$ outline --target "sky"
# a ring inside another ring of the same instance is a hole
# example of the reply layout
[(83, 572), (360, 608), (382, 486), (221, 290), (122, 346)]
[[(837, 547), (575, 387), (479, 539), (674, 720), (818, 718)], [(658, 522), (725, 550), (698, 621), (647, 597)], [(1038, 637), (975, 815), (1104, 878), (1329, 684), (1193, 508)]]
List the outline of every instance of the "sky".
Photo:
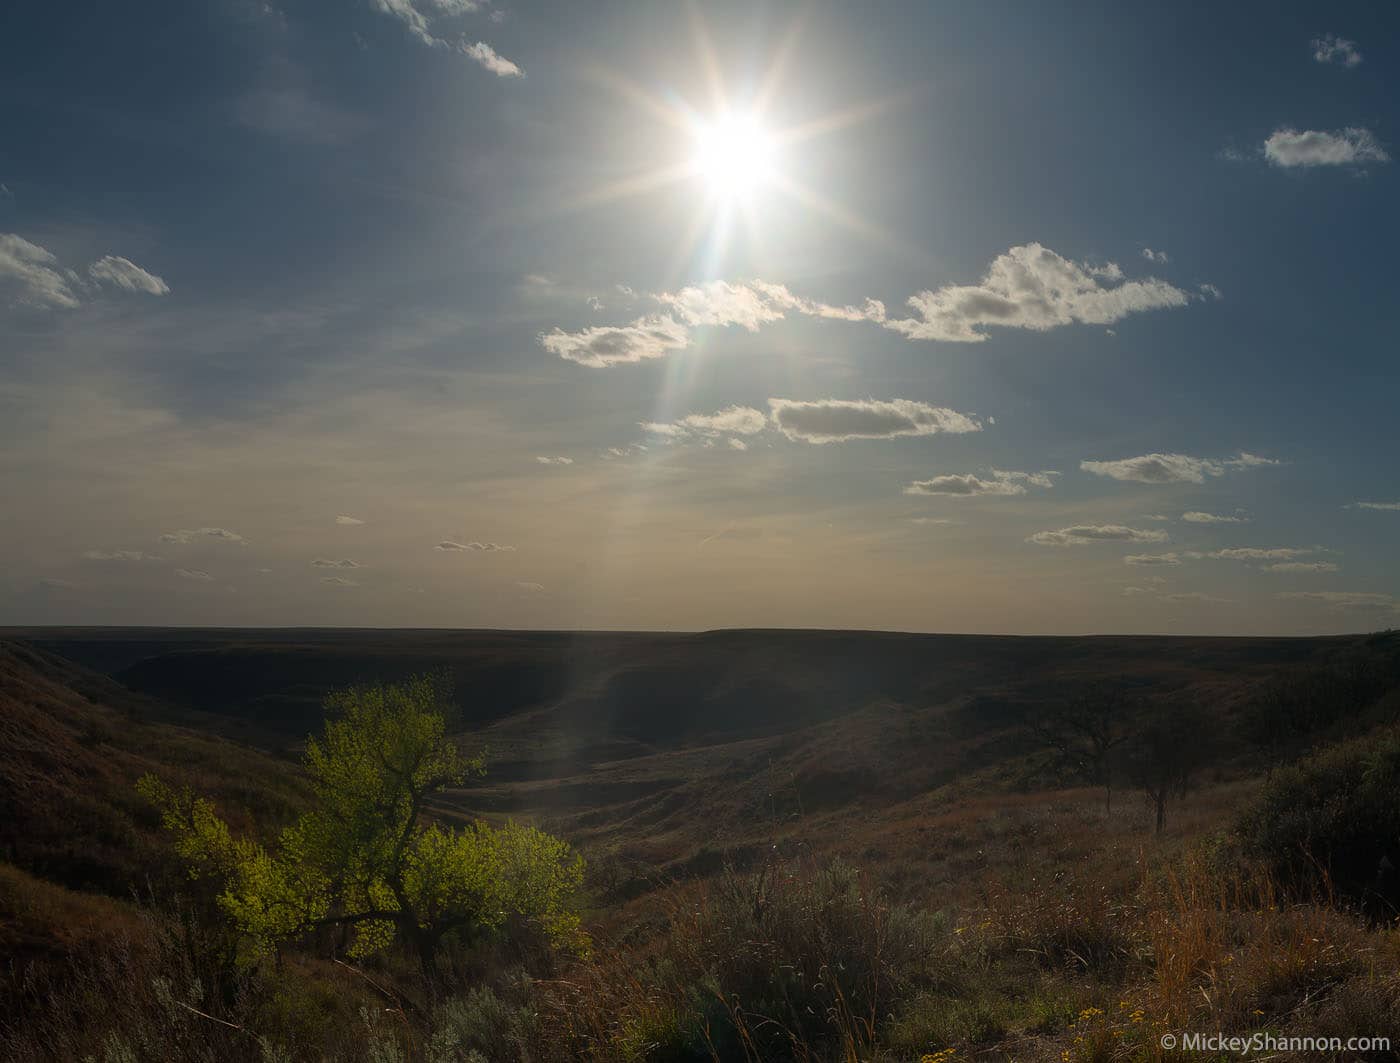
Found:
[(649, 629), (812, 627), (962, 632), (1306, 634), (1400, 627), (1400, 366), (1396, 366), (1400, 13), (1393, 5), (545, 3), (541, 0), (158, 0), (143, 5), (12, 3), (0, 24), (0, 623)]

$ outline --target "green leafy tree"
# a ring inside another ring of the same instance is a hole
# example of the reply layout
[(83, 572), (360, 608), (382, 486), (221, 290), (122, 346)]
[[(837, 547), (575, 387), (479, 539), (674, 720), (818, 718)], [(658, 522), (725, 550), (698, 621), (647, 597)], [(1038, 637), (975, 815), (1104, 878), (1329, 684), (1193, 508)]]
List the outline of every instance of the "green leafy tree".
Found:
[(479, 823), (455, 829), (425, 820), (425, 805), (432, 796), (483, 771), (482, 759), (465, 757), (446, 732), (447, 690), (431, 677), (417, 677), (402, 684), (359, 687), (330, 695), (324, 735), (309, 740), (304, 762), (313, 785), (313, 805), (268, 848), (254, 840), (235, 837), (210, 801), (146, 775), (137, 787), (160, 811), (192, 878), (212, 878), (218, 885), (218, 905), (261, 951), (329, 926), (351, 930), (350, 955), (366, 956), (401, 940), (414, 950), (427, 974), (443, 936), (455, 931), (470, 936), (499, 929), (514, 919), (535, 924), (557, 945), (580, 946), (584, 941), (574, 901), (583, 879), (583, 862), (563, 841), (538, 830), (513, 823), (498, 829)]

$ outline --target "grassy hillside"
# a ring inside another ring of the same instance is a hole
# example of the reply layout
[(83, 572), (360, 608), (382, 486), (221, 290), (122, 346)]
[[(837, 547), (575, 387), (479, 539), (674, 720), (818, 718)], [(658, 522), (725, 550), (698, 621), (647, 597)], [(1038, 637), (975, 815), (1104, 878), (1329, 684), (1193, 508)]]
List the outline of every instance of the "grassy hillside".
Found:
[[(994, 1058), (1165, 1058), (1148, 1029), (1306, 1029), (1382, 1033), (1400, 1009), (1400, 946), (1385, 914), (1293, 892), (1249, 854), (1237, 818), (1276, 767), (1341, 742), (1326, 771), (1337, 777), (1400, 722), (1400, 639), (1393, 635), (1297, 640), (1124, 638), (1030, 639), (811, 632), (720, 632), (695, 635), (576, 635), (450, 632), (141, 632), (49, 630), (0, 646), (0, 940), (17, 962), (6, 988), (7, 1044), (17, 1058), (78, 1058), (86, 1036), (36, 1004), (36, 984), (57, 1001), (84, 999), (127, 1044), (184, 1045), (192, 1058), (247, 1059), (253, 1029), (306, 1057), (360, 1059), (371, 1049), (439, 1063), (484, 1059), (915, 1059), (947, 1049)], [(348, 969), (330, 938), (247, 972), (209, 963), (222, 934), (178, 875), (131, 783), (149, 769), (208, 794), (237, 828), (267, 835), (305, 797), (290, 755), (320, 714), (311, 708), (333, 686), (450, 666), (466, 745), (491, 750), (489, 776), (440, 797), (431, 812), (445, 822), (516, 817), (540, 823), (578, 845), (589, 861), (587, 923), (597, 947), (587, 960), (467, 949), (451, 960), (452, 980), (425, 986), (398, 956)], [(1124, 761), (1113, 808), (1045, 744), (1041, 725), (1080, 692), (1108, 685), (1126, 732), (1171, 713), (1203, 710), (1193, 743), (1210, 752), (1171, 803), (1161, 837)], [(157, 971), (173, 964), (199, 992), (171, 1003)], [(68, 1057), (31, 1036), (39, 1013)], [(434, 1036), (460, 1045), (431, 1055)]]

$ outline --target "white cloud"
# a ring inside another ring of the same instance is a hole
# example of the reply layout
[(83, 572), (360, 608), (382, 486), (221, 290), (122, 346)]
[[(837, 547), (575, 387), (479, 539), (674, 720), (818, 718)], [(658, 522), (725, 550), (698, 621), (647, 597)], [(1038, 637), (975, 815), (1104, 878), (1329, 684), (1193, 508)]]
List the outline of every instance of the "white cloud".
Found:
[(732, 433), (743, 435), (751, 435), (763, 431), (767, 426), (768, 418), (762, 411), (754, 408), (735, 405), (711, 414), (692, 414), (682, 418), (680, 424), (688, 428), (703, 432)]
[(103, 283), (109, 283), (131, 292), (142, 292), (159, 296), (168, 294), (170, 289), (167, 283), (160, 277), (150, 273), (124, 257), (107, 255), (88, 266), (88, 274), (96, 281)]
[(196, 529), (183, 529), (161, 535), (159, 541), (169, 544), (187, 544), (205, 539), (246, 545), (248, 541), (243, 536), (227, 529), (216, 527), (204, 527)]
[(1355, 502), (1348, 505), (1346, 508), (1354, 508), (1381, 511), (1400, 511), (1400, 502)]
[(1167, 541), (1168, 535), (1164, 531), (1136, 529), (1120, 525), (1079, 525), (1056, 530), (1049, 530), (1038, 532), (1028, 538), (1028, 542), (1044, 545), (1062, 546), (1120, 542), (1135, 543), (1158, 543)]
[(517, 581), (515, 585), (522, 593), (530, 595), (536, 595), (543, 594), (546, 589), (543, 584), (531, 581)]
[(524, 73), (518, 64), (500, 55), (488, 44), (479, 41), (469, 45), (463, 42), (461, 48), (463, 53), (493, 74), (502, 77), (523, 77)]
[(1118, 480), (1155, 484), (1174, 483), (1203, 483), (1207, 477), (1220, 477), (1230, 470), (1280, 464), (1276, 461), (1242, 451), (1236, 458), (1225, 460), (1208, 459), (1173, 453), (1153, 453), (1130, 458), (1107, 461), (1081, 461), (1080, 468), (1084, 471)]
[(975, 419), (956, 411), (906, 399), (882, 400), (849, 400), (831, 399), (808, 401), (771, 398), (769, 402), (775, 424), (789, 439), (821, 444), (856, 439), (884, 439), (903, 436), (920, 436), (938, 433), (963, 433), (981, 431), (981, 426)]
[(638, 320), (631, 325), (592, 327), (571, 333), (556, 328), (553, 332), (540, 335), (539, 341), (544, 348), (562, 358), (592, 368), (603, 368), (658, 358), (689, 346), (690, 338), (687, 329), (670, 315), (653, 315)]
[(1204, 295), (1216, 301), (1223, 299), (1223, 294), (1220, 288), (1213, 284), (1207, 283), (1202, 283), (1198, 285), (1198, 290)]
[(1312, 40), (1313, 56), (1318, 63), (1336, 63), (1352, 69), (1364, 60), (1355, 42), (1330, 34)]
[(748, 444), (742, 439), (735, 437), (729, 437), (727, 440), (729, 446), (733, 449), (743, 451), (748, 449)]
[(334, 576), (321, 577), (320, 582), (323, 584), (345, 587), (354, 587), (359, 585), (356, 582), (342, 577)]
[(312, 567), (327, 568), (356, 569), (362, 567), (360, 563), (352, 559), (344, 558), (346, 559), (335, 560), (323, 558), (316, 558), (310, 562)]
[(151, 561), (161, 561), (161, 557), (140, 551), (122, 550), (112, 551), (88, 550), (81, 555), (85, 560), (102, 561), (133, 562)]
[(996, 496), (1015, 496), (1027, 493), (1027, 485), (1045, 488), (1052, 487), (1058, 472), (1048, 471), (1034, 473), (993, 469), (988, 480), (973, 474), (948, 474), (910, 483), (904, 490), (905, 494), (957, 497)]
[(348, 515), (338, 515), (335, 519), (335, 524), (343, 526), (360, 526), (365, 524), (365, 521)]
[(475, 541), (464, 543), (449, 540), (445, 540), (438, 543), (434, 549), (447, 552), (466, 551), (497, 552), (510, 552), (515, 550), (514, 546), (502, 545), (492, 542), (479, 542)]
[(1357, 127), (1349, 127), (1338, 131), (1295, 130), (1283, 127), (1271, 134), (1264, 144), (1264, 154), (1270, 163), (1284, 168), (1303, 167), (1356, 165), (1369, 162), (1385, 163), (1390, 158), (1370, 131)]
[(948, 518), (922, 517), (918, 517), (910, 518), (910, 522), (917, 525), (939, 525), (943, 526), (960, 525), (961, 521)]
[(536, 456), (535, 461), (540, 464), (554, 466), (565, 466), (573, 464), (573, 459), (565, 456)]
[(594, 369), (655, 358), (688, 346), (691, 328), (737, 326), (753, 332), (792, 313), (818, 318), (879, 324), (917, 341), (982, 342), (989, 326), (1044, 330), (1072, 323), (1110, 324), (1138, 311), (1181, 306), (1205, 296), (1187, 292), (1156, 278), (1128, 281), (1116, 263), (1095, 266), (1071, 261), (1036, 243), (1013, 247), (995, 259), (978, 285), (955, 285), (919, 292), (907, 300), (917, 316), (906, 319), (889, 319), (883, 302), (869, 297), (859, 304), (833, 305), (797, 295), (781, 284), (759, 280), (733, 282), (717, 280), (649, 296), (666, 311), (639, 318), (629, 324), (567, 332), (559, 328), (538, 337), (545, 349)]
[(1169, 255), (1163, 251), (1159, 251), (1144, 247), (1141, 251), (1142, 257), (1153, 263), (1166, 264), (1170, 261)]
[(1133, 566), (1179, 566), (1182, 562), (1181, 556), (1175, 552), (1168, 552), (1160, 554), (1152, 554), (1130, 555), (1124, 557), (1124, 563)]
[[(413, 36), (428, 47), (453, 47), (447, 40), (435, 32), (431, 20), (410, 0), (371, 0), (373, 7), (380, 12), (399, 19)], [(455, 45), (460, 52), (499, 77), (523, 77), (523, 71), (516, 63), (499, 55), (491, 46), (482, 42), (470, 44), (463, 38)], [(428, 0), (440, 13), (450, 17), (480, 10), (482, 5), (471, 0)]]
[(1159, 279), (1124, 281), (1122, 270), (1114, 262), (1098, 267), (1073, 262), (1036, 242), (1012, 248), (996, 258), (978, 285), (951, 285), (913, 295), (907, 302), (916, 312), (917, 318), (887, 321), (886, 326), (913, 339), (949, 342), (981, 342), (988, 338), (984, 328), (998, 326), (1041, 331), (1074, 323), (1109, 325), (1133, 313), (1187, 305), (1193, 296)]
[(1302, 562), (1292, 561), (1288, 562), (1278, 562), (1261, 566), (1264, 571), (1279, 573), (1296, 573), (1300, 574), (1315, 573), (1333, 573), (1338, 571), (1338, 565), (1332, 562), (1324, 561)]
[(53, 253), (12, 233), (2, 233), (0, 237), (0, 280), (18, 288), (20, 302), (40, 307), (76, 308), (80, 303), (70, 283), (73, 278), (71, 271), (62, 270)]
[(1189, 511), (1182, 514), (1181, 520), (1191, 523), (1208, 524), (1229, 524), (1248, 523), (1250, 518), (1243, 516), (1219, 515), (1201, 511)]
[(1321, 603), (1338, 610), (1377, 611), (1393, 611), (1400, 612), (1400, 604), (1392, 595), (1371, 592), (1325, 591), (1310, 591), (1308, 592), (1281, 592), (1276, 594), (1276, 598)]
[(1178, 602), (1192, 602), (1230, 604), (1233, 600), (1214, 596), (1200, 592), (1180, 592), (1162, 595), (1163, 600)]
[(203, 582), (212, 581), (214, 577), (207, 572), (202, 570), (198, 570), (179, 568), (175, 570), (175, 574), (179, 577), (190, 580)]

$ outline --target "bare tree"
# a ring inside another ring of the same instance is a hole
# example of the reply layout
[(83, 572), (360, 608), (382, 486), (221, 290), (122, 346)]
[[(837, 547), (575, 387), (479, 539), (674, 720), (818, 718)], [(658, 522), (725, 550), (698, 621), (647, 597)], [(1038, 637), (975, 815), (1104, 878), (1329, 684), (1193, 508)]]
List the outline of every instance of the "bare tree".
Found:
[(1216, 743), (1215, 722), (1195, 703), (1180, 703), (1155, 709), (1136, 734), (1127, 750), (1126, 763), (1129, 777), (1144, 793), (1154, 810), (1156, 834), (1161, 834), (1165, 829), (1167, 805), (1170, 801), (1184, 797), (1194, 774), (1208, 763)]
[(1103, 682), (1084, 687), (1045, 717), (1031, 726), (1054, 753), (1060, 766), (1084, 781), (1104, 788), (1106, 814), (1111, 814), (1116, 752), (1130, 737), (1132, 701), (1121, 686)]

